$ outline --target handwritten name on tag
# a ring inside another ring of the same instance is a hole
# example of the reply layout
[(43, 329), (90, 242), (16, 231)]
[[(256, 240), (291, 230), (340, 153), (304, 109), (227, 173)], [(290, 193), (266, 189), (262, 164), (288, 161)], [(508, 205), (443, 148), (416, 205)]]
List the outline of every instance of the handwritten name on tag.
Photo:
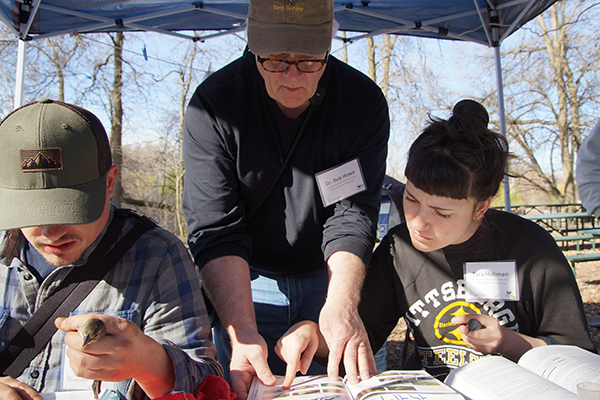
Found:
[(355, 194), (367, 190), (366, 186), (358, 158), (352, 160), (316, 174), (315, 176), (322, 200), (325, 207), (347, 198)]
[(466, 288), (466, 301), (487, 300), (498, 300), (519, 301), (519, 296), (518, 281), (516, 261), (512, 260), (506, 261), (470, 262), (464, 263), (464, 276)]

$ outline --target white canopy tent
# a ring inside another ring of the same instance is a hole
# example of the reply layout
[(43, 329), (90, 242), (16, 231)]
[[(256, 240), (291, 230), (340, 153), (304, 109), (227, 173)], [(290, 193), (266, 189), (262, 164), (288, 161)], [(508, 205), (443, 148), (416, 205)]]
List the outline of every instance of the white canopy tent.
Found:
[[(92, 1), (72, 0), (0, 0), (0, 20), (19, 38), (18, 63), (14, 107), (21, 105), (25, 64), (25, 42), (66, 34), (81, 33), (127, 31), (151, 31), (196, 41), (200, 41), (244, 30), (249, 0), (197, 0), (193, 1), (171, 0), (96, 0)], [(524, 24), (544, 11), (558, 0), (334, 0), (335, 17), (341, 30), (350, 34), (339, 40), (352, 41), (383, 34), (392, 34), (474, 42), (494, 48), (501, 134), (506, 135), (506, 131), (500, 49), (500, 44)], [(506, 178), (504, 187), (505, 207), (510, 212), (510, 200), (508, 178)], [(204, 32), (200, 37), (190, 34), (191, 30)]]

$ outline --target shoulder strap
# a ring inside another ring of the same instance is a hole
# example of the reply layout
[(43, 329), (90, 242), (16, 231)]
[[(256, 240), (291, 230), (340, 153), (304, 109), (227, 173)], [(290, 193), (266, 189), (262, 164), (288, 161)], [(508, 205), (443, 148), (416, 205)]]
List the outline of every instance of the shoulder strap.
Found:
[[(54, 324), (55, 318), (68, 316), (93, 289), (109, 270), (116, 264), (143, 233), (157, 225), (147, 217), (140, 216), (126, 209), (117, 209), (106, 233), (95, 250), (91, 253), (86, 264), (73, 269), (53, 294), (39, 308), (15, 336), (0, 355), (0, 375), (18, 377), (31, 361), (46, 345), (57, 330)], [(139, 217), (138, 223), (109, 251), (121, 232), (128, 215), (135, 215)]]

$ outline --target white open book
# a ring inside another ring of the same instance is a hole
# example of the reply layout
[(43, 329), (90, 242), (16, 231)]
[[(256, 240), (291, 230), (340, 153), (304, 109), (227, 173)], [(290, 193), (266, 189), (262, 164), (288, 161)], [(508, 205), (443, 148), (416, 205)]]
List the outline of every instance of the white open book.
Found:
[(370, 399), (385, 400), (413, 399), (426, 400), (464, 400), (464, 397), (424, 371), (386, 371), (356, 385), (345, 384), (341, 379), (337, 381), (330, 381), (326, 375), (310, 376), (297, 376), (289, 390), (283, 390), (281, 386), (284, 377), (277, 376), (277, 385), (270, 387), (265, 386), (257, 379), (253, 380), (247, 400), (270, 400), (274, 399), (305, 400), (311, 399), (328, 400), (336, 399), (345, 400), (366, 400)]
[(498, 356), (485, 357), (450, 372), (445, 383), (463, 394), (467, 399), (478, 400), (562, 400), (577, 399), (577, 384), (581, 382), (595, 382), (600, 383), (600, 356), (575, 346), (555, 345), (536, 347), (528, 351), (515, 363), (505, 358)]

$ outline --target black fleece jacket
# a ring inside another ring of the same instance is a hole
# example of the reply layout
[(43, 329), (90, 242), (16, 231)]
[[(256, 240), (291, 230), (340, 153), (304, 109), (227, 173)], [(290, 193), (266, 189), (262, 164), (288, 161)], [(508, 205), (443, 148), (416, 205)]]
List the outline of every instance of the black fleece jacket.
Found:
[[(267, 273), (301, 273), (325, 268), (327, 258), (335, 251), (349, 251), (368, 263), (372, 253), (379, 207), (381, 185), (384, 177), (389, 131), (389, 116), (386, 100), (378, 86), (361, 72), (330, 56), (316, 94), (311, 101), (314, 109), (289, 162), (275, 186), (258, 210), (254, 211), (264, 194), (274, 182), (297, 132), (306, 117), (308, 110), (296, 119), (286, 117), (267, 93), (252, 53), (246, 50), (243, 56), (208, 77), (197, 89), (186, 111), (183, 142), (186, 173), (183, 206), (188, 222), (190, 247), (199, 268), (212, 259), (227, 255), (236, 255), (248, 260), (252, 268)], [(323, 205), (314, 175), (354, 159), (359, 160), (367, 190), (327, 207)], [(254, 212), (254, 217), (248, 222), (248, 216)]]

